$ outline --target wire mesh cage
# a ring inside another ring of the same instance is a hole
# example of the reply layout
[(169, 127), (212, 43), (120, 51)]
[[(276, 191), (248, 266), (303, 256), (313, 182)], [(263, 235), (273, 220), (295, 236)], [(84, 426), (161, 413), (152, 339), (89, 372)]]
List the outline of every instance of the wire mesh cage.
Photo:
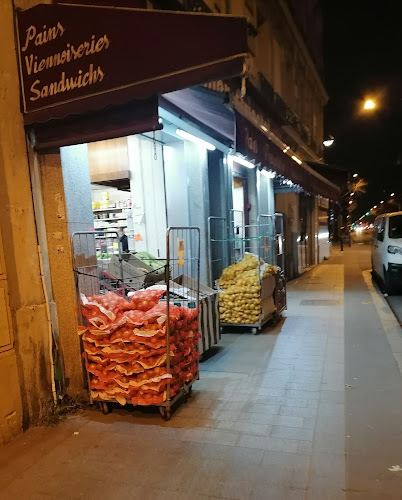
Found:
[[(145, 406), (159, 406), (163, 418), (169, 419), (172, 406), (182, 397), (190, 393), (193, 381), (198, 379), (199, 300), (200, 250), (200, 228), (188, 227), (172, 227), (167, 230), (166, 242), (167, 258), (152, 268), (131, 254), (122, 254), (116, 232), (106, 233), (88, 232), (74, 233), (72, 237), (73, 262), (79, 311), (79, 332), (82, 336), (82, 343), (91, 401), (99, 401), (104, 412), (108, 412), (110, 403), (130, 404)], [(128, 276), (134, 269), (138, 271), (134, 276)]]
[(262, 214), (258, 216), (255, 224), (239, 226), (244, 220), (244, 215), (232, 209), (228, 226), (225, 218), (209, 217), (209, 246), (211, 261), (211, 282), (216, 282), (220, 293), (220, 304), (221, 326), (246, 326), (252, 328), (253, 333), (257, 333), (261, 328), (273, 315), (282, 312), (275, 307), (274, 292), (278, 279), (279, 274), (277, 269), (279, 250), (283, 253), (283, 234), (278, 232), (278, 228), (283, 230), (283, 223), (276, 222), (276, 215)]

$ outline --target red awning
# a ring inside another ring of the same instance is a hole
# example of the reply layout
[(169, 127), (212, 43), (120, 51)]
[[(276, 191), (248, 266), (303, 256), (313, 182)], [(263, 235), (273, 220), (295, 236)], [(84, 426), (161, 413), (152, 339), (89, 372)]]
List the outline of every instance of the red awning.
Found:
[(241, 74), (244, 59), (247, 52), (247, 27), (245, 18), (218, 15), (132, 9), (116, 7), (93, 7), (74, 5), (46, 5), (42, 4), (17, 14), (20, 68), (25, 124), (31, 124), (99, 110), (110, 105), (121, 105), (134, 100), (143, 100), (155, 95), (193, 86), (202, 83)]
[(260, 164), (264, 167), (273, 171), (300, 186), (306, 191), (327, 198), (334, 200), (339, 199), (340, 189), (334, 184), (310, 168), (306, 168), (302, 163), (300, 165), (283, 152), (280, 148), (243, 116), (236, 112), (236, 151)]

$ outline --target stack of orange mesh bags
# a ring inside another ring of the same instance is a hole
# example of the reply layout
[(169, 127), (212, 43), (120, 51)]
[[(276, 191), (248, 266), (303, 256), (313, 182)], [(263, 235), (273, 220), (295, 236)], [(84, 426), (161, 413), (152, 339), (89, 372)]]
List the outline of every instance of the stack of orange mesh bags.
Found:
[(169, 348), (170, 370), (167, 369), (167, 303), (159, 301), (164, 292), (159, 290), (139, 290), (128, 300), (114, 293), (89, 297), (81, 296), (81, 309), (87, 325), (78, 327), (83, 340), (84, 356), (89, 377), (90, 390), (92, 399), (96, 401), (115, 401), (123, 405), (129, 402), (135, 405), (158, 405), (175, 396), (185, 384), (191, 382), (198, 374), (198, 354), (197, 347), (200, 336), (198, 329), (198, 310), (174, 305), (169, 306), (170, 344)]

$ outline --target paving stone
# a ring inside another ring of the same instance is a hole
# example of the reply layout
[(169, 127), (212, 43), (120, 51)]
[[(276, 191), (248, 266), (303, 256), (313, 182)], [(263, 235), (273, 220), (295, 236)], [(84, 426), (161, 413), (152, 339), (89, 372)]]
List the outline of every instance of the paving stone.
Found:
[(191, 441), (205, 443), (213, 443), (230, 445), (234, 446), (238, 440), (239, 434), (228, 431), (218, 430), (196, 429), (188, 429), (181, 434), (181, 439), (185, 441)]
[(220, 445), (216, 444), (205, 444), (200, 454), (201, 457), (209, 460), (215, 458), (229, 462), (234, 465), (238, 463), (242, 465), (247, 464), (251, 464), (253, 465), (261, 463), (264, 454), (264, 450), (253, 449), (248, 447)]
[(305, 492), (303, 489), (281, 488), (277, 487), (273, 487), (272, 484), (266, 483), (255, 486), (250, 497), (250, 500), (305, 500)]
[(276, 437), (288, 439), (295, 439), (299, 440), (312, 441), (314, 433), (312, 429), (300, 428), (285, 426), (277, 425), (272, 426), (271, 435), (272, 437)]
[(274, 437), (263, 437), (250, 435), (244, 434), (246, 435), (241, 435), (238, 444), (240, 446), (259, 449), (264, 450), (281, 451), (286, 452), (296, 453), (298, 448), (298, 441), (289, 439), (285, 439)]

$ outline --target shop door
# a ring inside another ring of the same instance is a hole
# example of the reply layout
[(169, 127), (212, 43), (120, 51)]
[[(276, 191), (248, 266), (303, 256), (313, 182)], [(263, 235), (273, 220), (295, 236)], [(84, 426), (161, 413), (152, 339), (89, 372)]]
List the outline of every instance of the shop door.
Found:
[(308, 251), (308, 235), (309, 231), (308, 224), (308, 220), (309, 214), (306, 197), (300, 194), (299, 199), (300, 233), (298, 239), (298, 269), (299, 273), (309, 266)]
[(234, 241), (232, 247), (232, 254), (231, 258), (232, 262), (236, 262), (243, 257), (245, 250), (245, 244), (244, 240), (247, 236), (248, 215), (247, 212), (247, 179), (240, 175), (234, 174), (233, 177), (232, 191), (233, 201), (233, 207), (230, 220), (231, 224), (231, 232)]

